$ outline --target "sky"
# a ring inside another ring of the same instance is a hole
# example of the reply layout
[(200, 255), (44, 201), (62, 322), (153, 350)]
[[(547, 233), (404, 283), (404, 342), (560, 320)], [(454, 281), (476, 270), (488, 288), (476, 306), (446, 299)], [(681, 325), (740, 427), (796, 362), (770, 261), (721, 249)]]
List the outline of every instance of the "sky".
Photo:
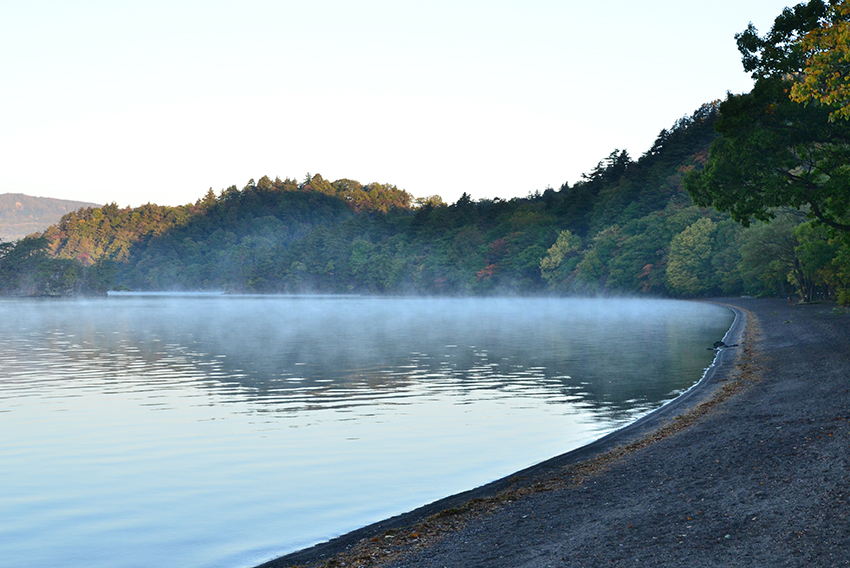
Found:
[(752, 22), (763, 34), (788, 3), (770, 0), (718, 0), (708, 3), (656, 0), (555, 0), (348, 1), (320, 0), (18, 1), (0, 0), (0, 192), (134, 206), (150, 203), (178, 205), (197, 201), (211, 188), (216, 192), (265, 176), (303, 180), (307, 174), (393, 184), (419, 198), (436, 194), (451, 204), (465, 191), (474, 199), (513, 198), (575, 182), (615, 149), (625, 149), (635, 159), (648, 150), (660, 131), (710, 101), (751, 90), (752, 81), (742, 69), (733, 36)]

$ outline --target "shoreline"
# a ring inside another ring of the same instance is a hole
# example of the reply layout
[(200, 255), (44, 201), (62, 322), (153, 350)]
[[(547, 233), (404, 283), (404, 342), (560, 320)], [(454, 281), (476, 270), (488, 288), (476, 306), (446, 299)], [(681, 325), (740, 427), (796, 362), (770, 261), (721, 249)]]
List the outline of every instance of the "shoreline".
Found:
[(291, 566), (326, 566), (347, 564), (356, 566), (381, 565), (414, 549), (428, 548), (446, 535), (502, 506), (531, 494), (544, 492), (560, 486), (575, 485), (627, 454), (636, 451), (677, 432), (732, 394), (729, 388), (731, 380), (737, 386), (738, 367), (747, 346), (744, 336), (756, 333), (757, 322), (753, 322), (747, 309), (723, 300), (706, 300), (732, 311), (735, 317), (723, 340), (726, 344), (739, 346), (718, 350), (713, 362), (699, 381), (681, 395), (641, 418), (591, 443), (479, 487), (446, 497), (408, 512), (360, 528), (335, 538), (263, 563), (256, 568), (279, 568)]

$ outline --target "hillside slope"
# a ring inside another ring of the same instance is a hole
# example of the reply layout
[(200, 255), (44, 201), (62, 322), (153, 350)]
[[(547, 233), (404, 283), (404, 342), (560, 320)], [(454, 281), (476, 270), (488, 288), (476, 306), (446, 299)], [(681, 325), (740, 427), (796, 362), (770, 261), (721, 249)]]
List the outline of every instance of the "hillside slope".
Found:
[[(347, 179), (330, 182), (317, 175), (303, 181), (252, 179), (243, 189), (229, 188), (216, 195), (212, 191), (194, 204), (178, 207), (147, 206), (133, 209), (109, 205), (68, 214), (45, 232), (51, 255), (92, 265), (103, 261), (114, 262), (116, 284), (138, 290), (226, 290), (242, 292), (310, 292), (408, 294), (486, 294), (591, 291), (620, 291), (665, 294), (664, 278), (671, 239), (710, 211), (694, 208), (681, 183), (684, 172), (701, 167), (715, 134), (712, 127), (717, 114), (714, 105), (705, 105), (660, 134), (654, 145), (637, 160), (616, 149), (578, 183), (510, 199), (474, 199), (467, 193), (451, 206), (434, 197), (413, 202), (408, 194), (392, 185), (363, 184)], [(638, 238), (645, 229), (654, 233), (651, 239)], [(571, 243), (572, 251), (562, 250), (564, 239)]]
[(40, 273), (48, 274), (70, 294), (83, 278), (89, 290), (108, 286), (137, 290), (219, 290), (250, 293), (334, 293), (455, 295), (554, 294), (630, 294), (678, 297), (746, 294), (755, 295), (797, 294), (806, 301), (830, 297), (850, 288), (850, 250), (819, 225), (807, 222), (802, 211), (778, 210), (772, 224), (755, 223), (747, 229), (713, 208), (695, 206), (682, 182), (687, 174), (703, 168), (716, 135), (717, 105), (712, 102), (660, 132), (653, 146), (635, 161), (624, 151), (614, 150), (578, 182), (511, 199), (474, 199), (467, 193), (450, 206), (436, 196), (416, 200), (397, 186), (344, 179), (331, 182), (317, 174), (300, 181), (261, 178), (238, 190), (235, 185), (216, 194), (211, 190), (193, 204), (174, 207), (151, 205), (125, 209), (113, 204), (68, 213), (35, 240), (0, 262), (0, 272), (8, 272), (6, 289), (38, 293), (37, 279), (26, 276), (37, 259)]
[(61, 217), (71, 212), (84, 207), (97, 207), (96, 204), (84, 202), (32, 196), (19, 193), (0, 194), (0, 240), (5, 241), (16, 240), (30, 234), (43, 231), (48, 227), (58, 222)]

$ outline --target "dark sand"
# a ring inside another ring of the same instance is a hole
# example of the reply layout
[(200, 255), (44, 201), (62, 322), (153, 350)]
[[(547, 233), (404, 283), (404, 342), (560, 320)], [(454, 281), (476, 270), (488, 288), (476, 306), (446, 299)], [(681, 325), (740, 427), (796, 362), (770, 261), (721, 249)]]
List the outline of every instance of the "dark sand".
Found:
[(725, 342), (742, 346), (722, 351), (714, 370), (700, 385), (648, 417), (593, 444), (498, 481), (265, 564), (266, 568), (300, 565), (315, 566), (470, 567), (739, 566), (850, 566), (850, 314), (836, 315), (833, 304), (792, 305), (785, 300), (726, 299), (719, 302), (735, 307), (740, 316)]

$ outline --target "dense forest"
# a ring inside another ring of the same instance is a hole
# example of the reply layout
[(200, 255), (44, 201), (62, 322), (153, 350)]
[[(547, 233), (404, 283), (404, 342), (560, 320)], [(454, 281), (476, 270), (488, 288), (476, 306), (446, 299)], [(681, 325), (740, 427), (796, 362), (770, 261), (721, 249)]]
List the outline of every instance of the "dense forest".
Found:
[(263, 178), (216, 192), (211, 189), (193, 204), (175, 207), (151, 205), (121, 209), (115, 203), (72, 211), (47, 230), (14, 243), (0, 243), (0, 290), (8, 294), (62, 295), (103, 293), (108, 289), (157, 290), (213, 290), (254, 293), (469, 294), (620, 294), (683, 297), (748, 294), (794, 296), (806, 301), (828, 298), (850, 304), (850, 156), (845, 156), (850, 129), (846, 118), (833, 116), (838, 103), (793, 100), (788, 93), (809, 64), (802, 40), (811, 31), (845, 23), (849, 16), (840, 7), (815, 0), (784, 11), (769, 34), (761, 38), (752, 26), (738, 36), (738, 46), (756, 82), (753, 92), (704, 105), (660, 133), (652, 146), (636, 160), (620, 149), (612, 151), (576, 184), (538, 190), (513, 199), (475, 199), (467, 193), (450, 205), (436, 195), (417, 199), (393, 185), (342, 180), (331, 182), (310, 173), (301, 181)]

